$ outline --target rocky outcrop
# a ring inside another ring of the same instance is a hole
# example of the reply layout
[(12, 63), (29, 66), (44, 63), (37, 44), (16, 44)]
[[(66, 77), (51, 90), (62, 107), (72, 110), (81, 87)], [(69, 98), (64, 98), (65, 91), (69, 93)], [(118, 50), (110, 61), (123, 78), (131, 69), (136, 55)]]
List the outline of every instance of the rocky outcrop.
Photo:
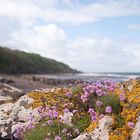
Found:
[[(0, 129), (1, 137), (4, 137), (8, 135), (9, 134), (13, 133), (14, 131), (15, 126), (20, 125), (25, 125), (26, 121), (28, 121), (28, 119), (30, 115), (32, 112), (32, 108), (30, 106), (33, 101), (34, 100), (30, 98), (26, 95), (22, 96), (16, 103), (8, 103), (0, 105)], [(25, 122), (23, 123), (20, 122)]]
[(21, 95), (22, 97), (22, 90), (19, 89), (7, 84), (1, 83), (0, 84), (0, 104), (2, 104), (6, 102), (7, 100), (7, 102), (13, 100), (14, 100), (20, 97)]
[(138, 119), (138, 120), (135, 126), (134, 130), (132, 134), (132, 139), (130, 140), (140, 140), (140, 115)]
[(73, 140), (109, 140), (109, 136), (108, 129), (109, 131), (109, 126), (113, 124), (113, 119), (108, 116), (106, 116), (100, 120), (99, 123), (99, 124), (93, 131), (89, 133), (85, 133), (80, 135), (76, 138)]

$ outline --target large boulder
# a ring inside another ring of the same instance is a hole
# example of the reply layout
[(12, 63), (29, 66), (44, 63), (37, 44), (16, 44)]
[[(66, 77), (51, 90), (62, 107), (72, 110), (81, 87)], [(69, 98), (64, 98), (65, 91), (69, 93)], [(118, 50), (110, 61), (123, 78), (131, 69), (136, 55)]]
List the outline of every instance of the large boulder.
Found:
[(109, 140), (109, 132), (108, 134), (109, 126), (111, 126), (113, 123), (113, 119), (111, 117), (107, 116), (104, 117), (100, 120), (98, 125), (92, 132), (88, 133), (84, 133), (78, 136), (77, 138), (73, 139), (74, 140)]
[(3, 137), (7, 136), (7, 135), (12, 133), (11, 128), (15, 126), (13, 125), (17, 125), (19, 124), (20, 126), (21, 122), (26, 122), (24, 123), (28, 122), (28, 119), (30, 115), (32, 112), (32, 108), (30, 106), (33, 102), (34, 100), (30, 98), (28, 97), (30, 96), (25, 95), (21, 97), (17, 102), (13, 103), (8, 103), (0, 105), (0, 129), (1, 137)]

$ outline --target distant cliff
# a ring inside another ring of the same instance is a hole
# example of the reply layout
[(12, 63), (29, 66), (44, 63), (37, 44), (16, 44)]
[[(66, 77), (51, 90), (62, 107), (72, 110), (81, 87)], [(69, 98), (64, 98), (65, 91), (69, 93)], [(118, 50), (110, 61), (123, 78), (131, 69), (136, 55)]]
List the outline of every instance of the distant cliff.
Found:
[(18, 74), (25, 73), (34, 73), (38, 74), (53, 73), (74, 73), (78, 72), (78, 71), (71, 68), (67, 65), (61, 62), (59, 62), (55, 60), (43, 57), (37, 54), (23, 52), (23, 51), (16, 50), (12, 50), (8, 48), (0, 47), (0, 73)]

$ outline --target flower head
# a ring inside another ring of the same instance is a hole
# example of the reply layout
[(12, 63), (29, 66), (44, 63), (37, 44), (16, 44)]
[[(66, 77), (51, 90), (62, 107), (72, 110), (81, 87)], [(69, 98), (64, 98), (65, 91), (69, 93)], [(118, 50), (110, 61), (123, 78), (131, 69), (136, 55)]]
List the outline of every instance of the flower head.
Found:
[(60, 136), (55, 136), (55, 140), (62, 140)]
[(47, 122), (49, 125), (53, 124), (53, 121), (52, 120), (48, 120)]
[(124, 101), (126, 98), (124, 93), (121, 93), (120, 96), (120, 101)]
[(107, 113), (111, 113), (112, 111), (112, 107), (111, 106), (107, 106), (105, 109), (106, 114)]
[(102, 119), (105, 115), (104, 114), (100, 114), (99, 118)]
[(67, 92), (66, 95), (68, 98), (72, 97), (72, 92)]
[(102, 104), (102, 102), (100, 101), (96, 101), (96, 106), (100, 107)]
[(132, 122), (128, 122), (127, 124), (129, 128), (134, 128), (134, 123)]
[(62, 133), (67, 133), (68, 130), (65, 128), (63, 130), (62, 128)]
[(87, 96), (86, 95), (82, 95), (81, 98), (83, 102), (86, 102), (87, 100)]
[(89, 108), (88, 113), (90, 113), (90, 114), (92, 121), (96, 121), (97, 119), (97, 115), (95, 111), (91, 108)]

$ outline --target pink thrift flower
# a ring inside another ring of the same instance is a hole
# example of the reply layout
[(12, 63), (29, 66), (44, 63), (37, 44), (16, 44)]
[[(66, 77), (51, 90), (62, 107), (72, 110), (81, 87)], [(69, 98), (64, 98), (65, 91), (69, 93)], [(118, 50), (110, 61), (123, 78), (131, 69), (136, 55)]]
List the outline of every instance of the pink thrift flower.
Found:
[(70, 110), (66, 108), (65, 110), (64, 108), (64, 113), (68, 113), (69, 111)]
[(55, 110), (53, 110), (53, 116), (54, 118), (58, 117), (58, 112)]
[(97, 115), (95, 111), (91, 108), (89, 108), (88, 113), (90, 113), (90, 114), (92, 121), (96, 121), (97, 117)]
[(128, 127), (130, 128), (134, 128), (134, 123), (132, 122), (128, 122)]
[(45, 140), (51, 140), (49, 138), (45, 138)]
[(65, 128), (62, 130), (62, 133), (67, 133), (68, 130)]
[(102, 102), (100, 101), (96, 101), (96, 106), (100, 107), (102, 104)]
[(89, 93), (87, 91), (84, 93), (85, 97), (88, 97), (89, 95)]
[(52, 126), (53, 122), (52, 120), (48, 120), (47, 122), (50, 126), (51, 124)]
[(67, 134), (67, 136), (72, 137), (72, 135), (69, 131)]
[(112, 111), (112, 110), (111, 106), (107, 106), (105, 109), (106, 114), (107, 113), (111, 113)]
[(89, 108), (88, 113), (92, 113), (95, 112), (92, 108)]
[(74, 131), (78, 136), (80, 133), (79, 129), (75, 129)]
[(87, 100), (87, 96), (83, 95), (82, 94), (81, 98), (83, 102), (86, 102)]
[(77, 111), (78, 110), (73, 110), (72, 113), (76, 113)]
[(126, 98), (124, 93), (121, 93), (120, 96), (120, 101), (124, 101)]
[(67, 92), (66, 95), (68, 98), (72, 97), (72, 92)]
[(64, 107), (68, 106), (68, 103), (64, 103), (66, 104), (63, 104), (63, 108)]
[(55, 136), (55, 140), (62, 140), (60, 136)]
[(102, 96), (103, 94), (101, 89), (97, 89), (99, 90), (96, 90), (96, 92), (98, 96)]
[(102, 114), (98, 117), (101, 119), (106, 115)]

